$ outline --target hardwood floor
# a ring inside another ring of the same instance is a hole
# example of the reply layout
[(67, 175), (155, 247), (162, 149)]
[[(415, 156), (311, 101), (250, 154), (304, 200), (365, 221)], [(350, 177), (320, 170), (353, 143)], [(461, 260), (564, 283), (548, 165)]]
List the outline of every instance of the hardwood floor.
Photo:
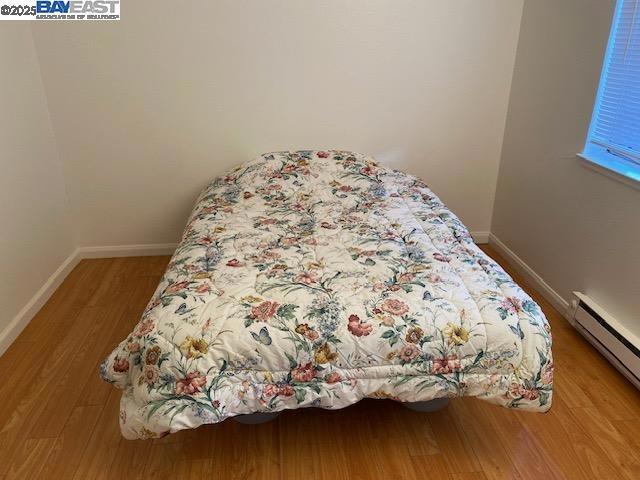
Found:
[[(544, 310), (551, 323), (554, 337), (555, 373), (554, 407), (547, 415), (511, 411), (474, 399), (454, 399), (446, 410), (430, 414), (416, 413), (390, 401), (367, 400), (339, 412), (309, 409), (285, 413), (271, 423), (252, 426), (229, 421), (151, 441), (124, 441), (117, 425), (120, 392), (98, 379), (98, 363), (134, 326), (164, 270), (168, 257), (83, 260), (0, 360), (0, 480), (19, 478), (87, 479), (100, 478), (167, 478), (344, 479), (443, 479), (458, 480), (506, 478), (640, 479), (640, 394), (558, 315), (534, 290), (526, 288)], [(509, 267), (487, 246), (486, 252)]]

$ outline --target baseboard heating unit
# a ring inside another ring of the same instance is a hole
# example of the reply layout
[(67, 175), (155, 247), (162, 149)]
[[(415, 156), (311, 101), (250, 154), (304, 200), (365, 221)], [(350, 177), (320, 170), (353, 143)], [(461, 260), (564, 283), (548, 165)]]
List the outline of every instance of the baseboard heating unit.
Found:
[(576, 299), (572, 305), (574, 309), (572, 318), (575, 328), (592, 344), (626, 377), (640, 390), (640, 340), (623, 326), (590, 298), (579, 292), (574, 292)]

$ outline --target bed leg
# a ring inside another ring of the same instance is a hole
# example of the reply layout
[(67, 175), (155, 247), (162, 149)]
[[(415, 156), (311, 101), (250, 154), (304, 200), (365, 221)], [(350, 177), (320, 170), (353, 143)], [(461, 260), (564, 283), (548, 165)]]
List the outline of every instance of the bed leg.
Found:
[(405, 402), (401, 404), (411, 410), (424, 413), (433, 412), (443, 409), (447, 406), (449, 402), (449, 398), (440, 398), (429, 401), (419, 402)]
[(265, 423), (275, 419), (276, 417), (280, 415), (280, 412), (269, 412), (265, 413), (256, 413), (243, 415), (239, 415), (232, 418), (237, 422), (243, 424), (252, 425)]

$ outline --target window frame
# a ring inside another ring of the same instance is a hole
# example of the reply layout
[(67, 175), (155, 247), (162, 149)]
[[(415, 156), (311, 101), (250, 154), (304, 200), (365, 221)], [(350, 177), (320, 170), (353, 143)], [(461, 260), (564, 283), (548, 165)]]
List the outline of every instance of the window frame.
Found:
[(604, 93), (607, 76), (607, 68), (613, 54), (615, 39), (625, 0), (617, 0), (605, 54), (602, 66), (597, 93), (592, 111), (588, 132), (585, 139), (583, 151), (577, 155), (590, 167), (599, 172), (640, 189), (640, 160), (626, 156), (624, 151), (617, 151), (592, 140), (599, 116), (601, 103)]

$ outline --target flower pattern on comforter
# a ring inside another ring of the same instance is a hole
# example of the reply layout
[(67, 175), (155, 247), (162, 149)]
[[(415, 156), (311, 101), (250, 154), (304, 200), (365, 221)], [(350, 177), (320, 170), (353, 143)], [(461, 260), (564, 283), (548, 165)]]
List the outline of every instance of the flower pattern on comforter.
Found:
[(148, 438), (223, 420), (236, 415), (305, 407), (342, 408), (368, 397), (411, 402), (466, 395), (475, 396), (511, 408), (546, 412), (551, 404), (553, 366), (549, 326), (538, 305), (492, 260), (476, 247), (464, 225), (419, 178), (378, 165), (371, 157), (342, 151), (297, 151), (265, 154), (214, 180), (201, 194), (178, 247), (154, 295), (134, 330), (101, 365), (101, 378), (123, 389), (120, 419), (123, 435), (128, 438)]

